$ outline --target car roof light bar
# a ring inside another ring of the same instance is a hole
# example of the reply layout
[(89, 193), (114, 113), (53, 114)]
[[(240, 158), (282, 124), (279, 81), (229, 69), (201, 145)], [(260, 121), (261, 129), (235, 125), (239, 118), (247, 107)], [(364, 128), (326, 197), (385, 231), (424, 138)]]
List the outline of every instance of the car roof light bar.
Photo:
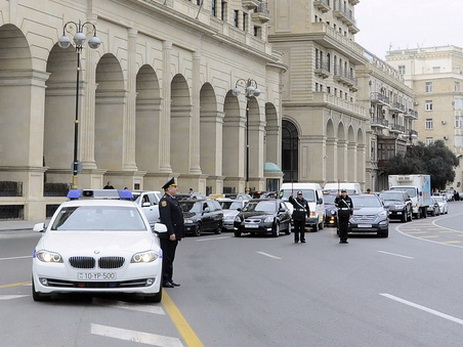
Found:
[(83, 190), (70, 190), (67, 195), (68, 198), (72, 200), (79, 199), (116, 199), (133, 200), (133, 193), (129, 190), (102, 189), (85, 189)]

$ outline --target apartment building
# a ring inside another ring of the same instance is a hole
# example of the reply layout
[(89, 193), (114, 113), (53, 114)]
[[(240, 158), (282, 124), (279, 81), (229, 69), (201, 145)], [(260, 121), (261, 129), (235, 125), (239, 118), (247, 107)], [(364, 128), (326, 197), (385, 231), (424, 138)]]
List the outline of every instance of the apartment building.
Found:
[(370, 126), (371, 130), (367, 131), (366, 162), (366, 186), (376, 192), (388, 188), (387, 176), (383, 173), (388, 160), (399, 154), (405, 154), (407, 148), (417, 141), (418, 134), (415, 128), (419, 113), (415, 110), (414, 91), (406, 85), (403, 76), (393, 67), (370, 52), (365, 51), (364, 55), (368, 62), (363, 66), (359, 66), (356, 70), (359, 89), (357, 96), (358, 103), (368, 110)]
[[(265, 0), (132, 0), (128, 1), (110, 0), (39, 1), (17, 0), (0, 2), (0, 203), (0, 218), (21, 218), (36, 220), (45, 218), (64, 200), (63, 191), (68, 190), (71, 180), (80, 188), (102, 188), (107, 181), (117, 188), (146, 189), (159, 190), (169, 177), (176, 177), (182, 191), (191, 188), (204, 194), (228, 191), (244, 192), (247, 180), (253, 190), (265, 190), (269, 180), (281, 181), (281, 133), (282, 115), (280, 97), (281, 75), (287, 67), (267, 40), (269, 15)], [(59, 37), (66, 36), (71, 44), (79, 29), (88, 41), (77, 51), (73, 44), (64, 49), (58, 45)], [(248, 86), (263, 92), (249, 94)]]
[(282, 59), (290, 68), (283, 76), (282, 97), (283, 114), (282, 145), (282, 162), (285, 181), (316, 182), (350, 181), (359, 182), (365, 187), (366, 159), (370, 126), (368, 109), (357, 102), (359, 83), (356, 73), (357, 67), (367, 64), (363, 48), (355, 42), (355, 34), (359, 31), (355, 18), (355, 6), (359, 0), (273, 0), (268, 3), (272, 15), (268, 29), (269, 39), (275, 49), (282, 52)]
[(460, 160), (460, 164), (456, 169), (455, 181), (448, 186), (461, 191), (462, 187), (463, 177), (462, 157), (463, 153), (463, 49), (455, 46), (431, 47), (389, 51), (386, 57), (386, 61), (403, 75), (405, 83), (412, 88), (415, 94), (415, 106), (420, 116), (416, 125), (419, 141), (429, 144), (438, 139), (443, 140), (448, 147)]

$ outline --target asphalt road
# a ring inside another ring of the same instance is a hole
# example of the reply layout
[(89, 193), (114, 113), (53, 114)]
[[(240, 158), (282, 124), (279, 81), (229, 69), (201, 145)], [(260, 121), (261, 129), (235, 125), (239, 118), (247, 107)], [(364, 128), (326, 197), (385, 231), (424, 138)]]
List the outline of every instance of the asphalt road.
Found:
[(50, 302), (34, 303), (30, 295), (30, 255), (39, 235), (31, 233), (16, 233), (0, 234), (0, 346), (131, 346), (142, 345), (173, 346), (186, 345), (227, 346), (460, 346), (462, 341), (463, 309), (461, 262), (463, 251), (463, 202), (451, 202), (449, 215), (418, 220), (404, 224), (392, 222), (388, 239), (371, 236), (352, 236), (348, 245), (340, 245), (333, 229), (328, 228), (316, 233), (307, 233), (307, 244), (293, 244), (293, 236), (236, 238), (230, 233), (185, 238), (179, 245), (175, 267), (174, 279), (182, 284), (180, 288), (167, 289), (162, 304), (152, 304), (112, 297), (86, 298), (63, 297)]

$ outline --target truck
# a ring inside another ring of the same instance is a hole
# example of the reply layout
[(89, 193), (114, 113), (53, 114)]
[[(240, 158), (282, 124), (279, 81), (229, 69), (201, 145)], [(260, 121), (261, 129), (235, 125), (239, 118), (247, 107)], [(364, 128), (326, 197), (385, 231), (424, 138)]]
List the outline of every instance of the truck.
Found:
[(402, 190), (407, 191), (411, 198), (413, 203), (413, 216), (416, 218), (426, 218), (427, 214), (427, 207), (432, 205), (431, 190), (431, 180), (430, 175), (420, 174), (412, 174), (408, 175), (389, 175), (388, 180), (389, 190)]

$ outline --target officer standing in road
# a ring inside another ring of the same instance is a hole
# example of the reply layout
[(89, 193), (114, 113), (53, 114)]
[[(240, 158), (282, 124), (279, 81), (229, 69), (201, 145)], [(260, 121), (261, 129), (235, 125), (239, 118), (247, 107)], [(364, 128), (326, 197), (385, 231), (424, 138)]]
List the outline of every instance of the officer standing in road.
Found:
[(293, 195), (290, 195), (289, 202), (293, 205), (294, 209), (293, 210), (292, 217), (294, 225), (294, 242), (298, 243), (300, 238), (301, 243), (305, 243), (305, 224), (306, 218), (309, 218), (310, 214), (310, 209), (307, 201), (304, 199), (302, 191), (298, 191), (296, 199), (294, 199)]
[(347, 191), (344, 189), (341, 190), (341, 195), (336, 197), (334, 202), (336, 207), (338, 208), (338, 226), (340, 241), (343, 245), (348, 243), (347, 239), (348, 237), (348, 223), (353, 213), (353, 203), (351, 199), (347, 194)]
[(181, 285), (174, 282), (172, 278), (173, 274), (173, 264), (178, 243), (184, 235), (184, 220), (182, 210), (177, 201), (176, 196), (178, 188), (173, 177), (162, 188), (164, 189), (165, 193), (161, 199), (159, 204), (160, 222), (166, 225), (167, 229), (167, 234), (160, 234), (160, 241), (163, 254), (162, 285), (164, 287), (172, 288)]

